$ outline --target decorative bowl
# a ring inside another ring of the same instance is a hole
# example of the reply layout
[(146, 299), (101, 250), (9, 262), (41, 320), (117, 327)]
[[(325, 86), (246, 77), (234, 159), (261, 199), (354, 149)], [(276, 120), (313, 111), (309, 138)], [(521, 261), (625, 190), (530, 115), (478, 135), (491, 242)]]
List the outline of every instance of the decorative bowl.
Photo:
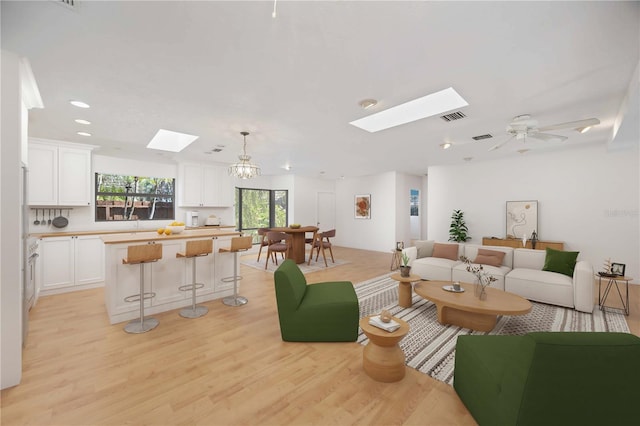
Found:
[(185, 230), (185, 226), (184, 225), (182, 226), (168, 226), (164, 227), (167, 229), (171, 229), (171, 233), (174, 234), (178, 234), (184, 231)]
[(299, 229), (301, 226), (301, 224), (290, 224), (289, 228), (290, 227), (292, 229)]

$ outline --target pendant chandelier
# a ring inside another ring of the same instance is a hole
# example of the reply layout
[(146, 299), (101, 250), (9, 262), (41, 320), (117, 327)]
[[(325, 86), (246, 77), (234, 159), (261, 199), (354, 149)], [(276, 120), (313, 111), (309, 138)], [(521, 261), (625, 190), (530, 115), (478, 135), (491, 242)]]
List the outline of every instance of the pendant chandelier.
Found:
[(260, 168), (256, 165), (251, 163), (251, 156), (247, 155), (246, 150), (246, 136), (249, 135), (249, 132), (244, 131), (239, 133), (244, 136), (244, 140), (243, 153), (239, 155), (240, 162), (230, 165), (228, 171), (229, 175), (243, 179), (248, 179), (260, 175)]

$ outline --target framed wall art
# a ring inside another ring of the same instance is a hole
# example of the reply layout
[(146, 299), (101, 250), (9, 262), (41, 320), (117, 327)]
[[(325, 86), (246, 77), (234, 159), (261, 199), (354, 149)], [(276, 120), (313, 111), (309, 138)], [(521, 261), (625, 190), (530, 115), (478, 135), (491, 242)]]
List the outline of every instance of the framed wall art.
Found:
[(362, 194), (360, 195), (355, 195), (355, 219), (371, 219), (371, 194)]
[(536, 231), (539, 239), (538, 222), (538, 202), (534, 200), (529, 201), (506, 201), (506, 238), (516, 238), (520, 239), (524, 237), (529, 239), (534, 231)]

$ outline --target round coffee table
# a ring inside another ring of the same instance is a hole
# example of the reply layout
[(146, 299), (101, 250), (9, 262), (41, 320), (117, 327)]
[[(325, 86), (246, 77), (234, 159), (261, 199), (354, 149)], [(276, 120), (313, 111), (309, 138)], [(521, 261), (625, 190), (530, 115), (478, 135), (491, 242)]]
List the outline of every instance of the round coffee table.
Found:
[(365, 371), (372, 379), (382, 382), (395, 382), (401, 380), (405, 375), (405, 355), (397, 343), (409, 332), (409, 325), (404, 321), (397, 318), (392, 319), (400, 324), (400, 328), (393, 332), (388, 332), (379, 328), (369, 324), (370, 315), (361, 319), (359, 324), (365, 334), (370, 339), (363, 351), (363, 367)]
[(412, 282), (420, 281), (421, 277), (417, 275), (411, 274), (407, 277), (403, 277), (399, 272), (390, 276), (394, 280), (399, 281), (398, 296), (398, 305), (402, 307), (412, 307)]
[(530, 302), (518, 295), (490, 287), (486, 288), (487, 296), (486, 300), (481, 300), (474, 295), (474, 284), (460, 283), (461, 287), (465, 289), (465, 292), (457, 293), (444, 290), (443, 286), (453, 285), (451, 281), (422, 281), (413, 286), (417, 294), (435, 303), (437, 308), (438, 320), (441, 324), (450, 324), (479, 331), (490, 331), (495, 327), (497, 320), (497, 315), (523, 315), (531, 311), (532, 306)]

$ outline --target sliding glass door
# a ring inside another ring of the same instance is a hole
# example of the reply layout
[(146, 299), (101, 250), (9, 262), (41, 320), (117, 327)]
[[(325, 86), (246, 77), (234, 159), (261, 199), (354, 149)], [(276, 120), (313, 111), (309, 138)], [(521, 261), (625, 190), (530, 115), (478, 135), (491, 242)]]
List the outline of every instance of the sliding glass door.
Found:
[(261, 228), (282, 227), (287, 226), (288, 220), (288, 190), (273, 190), (242, 188), (236, 188), (236, 222), (240, 231), (245, 235), (252, 235), (254, 244), (260, 241), (258, 237), (257, 230)]

